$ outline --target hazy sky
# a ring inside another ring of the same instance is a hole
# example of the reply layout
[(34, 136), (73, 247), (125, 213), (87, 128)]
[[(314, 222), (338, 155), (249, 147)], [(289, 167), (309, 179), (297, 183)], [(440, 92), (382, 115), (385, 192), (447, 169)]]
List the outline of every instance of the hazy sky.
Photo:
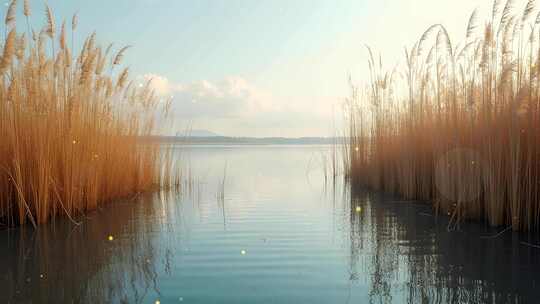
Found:
[[(156, 77), (155, 85), (163, 94), (174, 95), (175, 129), (181, 130), (190, 125), (195, 129), (207, 129), (220, 134), (238, 136), (324, 136), (332, 134), (332, 116), (341, 117), (341, 104), (348, 93), (347, 76), (349, 72), (357, 82), (365, 78), (367, 58), (364, 43), (382, 53), (384, 61), (391, 67), (401, 59), (404, 47), (411, 46), (428, 26), (434, 23), (444, 23), (456, 41), (462, 39), (471, 11), (478, 6), (487, 14), (492, 2), (487, 0), (388, 0), (378, 1), (356, 0), (188, 0), (50, 0), (59, 25), (63, 17), (70, 19), (72, 13), (78, 11), (80, 16), (80, 39), (96, 29), (100, 43), (114, 42), (118, 47), (128, 44), (134, 46), (124, 58), (135, 75)], [(31, 22), (36, 26), (43, 25), (43, 1), (31, 1), (34, 15)], [(517, 7), (526, 5), (518, 0)]]

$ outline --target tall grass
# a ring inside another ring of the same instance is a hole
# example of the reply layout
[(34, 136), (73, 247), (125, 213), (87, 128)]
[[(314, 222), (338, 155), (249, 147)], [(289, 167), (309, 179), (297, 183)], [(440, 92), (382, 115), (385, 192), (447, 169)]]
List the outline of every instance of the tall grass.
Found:
[(540, 27), (540, 18), (533, 0), (518, 7), (510, 0), (505, 3), (495, 1), (490, 15), (480, 27), (476, 10), (469, 19), (464, 40), (459, 44), (453, 43), (444, 26), (439, 24), (429, 27), (410, 50), (405, 50), (405, 66), (386, 70), (368, 47), (371, 81), (365, 88), (353, 86), (349, 106), (349, 131), (351, 138), (346, 161), (352, 182), (381, 190), (398, 193), (407, 198), (433, 201), (437, 210), (448, 214), (452, 219), (450, 227), (454, 228), (463, 219), (484, 219), (492, 225), (505, 225), (517, 230), (532, 230), (540, 227)]
[(28, 28), (20, 34), (16, 27), (17, 0), (11, 2), (5, 19), (6, 37), (1, 51), (0, 78), (0, 221), (7, 225), (31, 223), (35, 226), (57, 215), (66, 215), (71, 218), (108, 202), (161, 186), (164, 177), (170, 183), (170, 171), (163, 173), (161, 164), (168, 163), (168, 153), (163, 153), (157, 145), (141, 144), (139, 138), (152, 134), (156, 126), (155, 120), (158, 114), (166, 114), (170, 101), (163, 102), (153, 92), (150, 81), (140, 84), (129, 80), (129, 68), (119, 69), (127, 46), (114, 53), (112, 44), (104, 49), (97, 45), (95, 33), (85, 39), (78, 55), (74, 55), (74, 42), (70, 49), (67, 39), (70, 31), (75, 40), (78, 19), (75, 14), (70, 25), (64, 23), (58, 28), (52, 11), (47, 5), (45, 12), (46, 26), (37, 31), (30, 27), (31, 10), (28, 1), (24, 1), (24, 14)]

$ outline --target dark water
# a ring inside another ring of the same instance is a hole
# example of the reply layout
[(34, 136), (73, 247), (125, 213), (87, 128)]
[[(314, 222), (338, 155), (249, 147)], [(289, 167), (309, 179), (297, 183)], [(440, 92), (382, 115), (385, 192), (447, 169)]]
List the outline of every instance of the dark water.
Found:
[[(130, 202), (119, 203), (88, 215), (78, 227), (64, 220), (41, 228), (0, 231), (0, 303), (271, 303), (540, 303), (540, 249), (525, 244), (539, 244), (537, 239), (507, 231), (494, 238), (497, 230), (490, 230), (479, 224), (463, 225), (460, 231), (448, 231), (446, 219), (433, 217), (431, 208), (417, 202), (403, 202), (390, 196), (358, 190), (352, 193), (338, 181), (335, 186), (325, 182), (323, 167), (330, 151), (328, 146), (193, 146), (178, 152), (191, 169), (185, 169), (184, 179), (189, 181), (180, 195), (172, 192), (141, 196)], [(225, 175), (223, 200), (220, 184)]]

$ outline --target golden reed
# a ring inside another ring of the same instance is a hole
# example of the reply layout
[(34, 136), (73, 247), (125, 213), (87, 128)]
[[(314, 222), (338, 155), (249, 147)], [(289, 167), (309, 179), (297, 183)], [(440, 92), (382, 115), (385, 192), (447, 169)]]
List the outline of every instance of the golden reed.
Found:
[(76, 14), (69, 24), (64, 23), (57, 29), (51, 8), (46, 7), (46, 26), (39, 31), (32, 30), (29, 21), (31, 11), (28, 1), (23, 2), (27, 28), (22, 34), (17, 32), (16, 20), (17, 1), (13, 0), (9, 6), (5, 20), (6, 32), (0, 64), (0, 224), (13, 225), (29, 222), (35, 226), (48, 220), (56, 215), (66, 215), (71, 218), (111, 201), (132, 196), (143, 191), (154, 189), (170, 182), (170, 169), (162, 170), (165, 164), (170, 165), (170, 155), (155, 145), (141, 143), (141, 138), (154, 132), (156, 116), (166, 115), (171, 100), (163, 101), (154, 94), (150, 82), (139, 84), (129, 80), (127, 67), (119, 70), (126, 47), (113, 54), (111, 45), (104, 49), (97, 45), (95, 33), (86, 39), (78, 55), (73, 56), (73, 40), (71, 50), (66, 38), (70, 31), (74, 41), (78, 21)]
[(399, 194), (406, 198), (432, 201), (436, 209), (449, 215), (451, 219), (449, 227), (454, 228), (462, 219), (482, 219), (494, 226), (504, 225), (515, 230), (536, 230), (540, 226), (540, 16), (532, 0), (518, 7), (510, 0), (504, 3), (495, 0), (490, 15), (482, 26), (478, 26), (476, 10), (471, 16), (467, 25), (465, 39), (459, 44), (453, 44), (443, 25), (432, 25), (411, 49), (405, 51), (406, 66), (402, 69), (384, 70), (380, 58), (376, 58), (368, 47), (371, 81), (365, 88), (353, 86), (348, 109), (350, 144), (345, 154), (349, 175), (353, 183)]

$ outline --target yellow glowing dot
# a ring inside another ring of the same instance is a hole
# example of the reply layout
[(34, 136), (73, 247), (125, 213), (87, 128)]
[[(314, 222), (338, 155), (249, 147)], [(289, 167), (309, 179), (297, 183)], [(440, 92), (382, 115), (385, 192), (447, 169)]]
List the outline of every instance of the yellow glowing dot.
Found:
[(114, 239), (115, 238), (111, 235), (109, 235), (108, 238), (109, 241), (113, 241)]
[(160, 302), (161, 301), (157, 300), (156, 299), (155, 304), (160, 304)]
[(362, 210), (363, 209), (359, 206), (356, 207), (356, 212), (361, 212)]
[(44, 278), (44, 275), (42, 274), (40, 274), (40, 278)]
[(358, 152), (359, 151), (359, 147), (355, 147), (355, 151)]
[(245, 255), (246, 254), (246, 250), (241, 250), (240, 254), (241, 252), (241, 255)]
[(75, 144), (77, 143), (76, 140), (73, 140), (72, 143)]

